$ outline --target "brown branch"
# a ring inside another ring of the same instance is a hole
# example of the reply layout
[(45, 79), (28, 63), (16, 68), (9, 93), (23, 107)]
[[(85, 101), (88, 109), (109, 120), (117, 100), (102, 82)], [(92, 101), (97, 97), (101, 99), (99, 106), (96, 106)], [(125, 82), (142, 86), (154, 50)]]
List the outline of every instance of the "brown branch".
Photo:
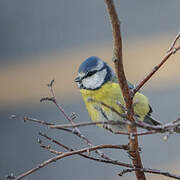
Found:
[[(131, 95), (129, 90), (128, 85), (124, 71), (122, 53), (122, 41), (120, 29), (120, 23), (114, 4), (113, 0), (105, 0), (105, 1), (110, 18), (112, 27), (113, 37), (114, 47), (113, 54), (113, 58), (115, 66), (115, 68), (118, 79), (123, 95), (125, 101), (126, 107), (128, 111), (127, 115), (127, 119), (128, 119), (133, 122), (134, 121), (133, 114), (134, 114), (133, 109), (133, 103)], [(140, 155), (138, 149), (138, 139), (136, 135), (134, 138), (130, 138), (129, 143), (131, 152), (130, 155), (131, 155), (134, 166), (138, 168), (143, 168)], [(135, 171), (137, 179), (146, 180), (144, 172), (137, 170)], [(137, 133), (136, 127), (130, 126), (128, 126), (128, 129), (129, 133)]]
[[(73, 119), (75, 118), (72, 116), (68, 116), (68, 115), (64, 110), (58, 103), (56, 99), (55, 92), (54, 94), (53, 88), (54, 80), (52, 80), (48, 86), (50, 90), (52, 97), (53, 98), (47, 98), (49, 97), (43, 98), (39, 101), (41, 102), (46, 101), (50, 101), (54, 103), (60, 112), (64, 115), (65, 119), (67, 119), (73, 126), (74, 124)], [(87, 140), (89, 139), (85, 137), (77, 127), (75, 127), (73, 131), (75, 132), (72, 134), (75, 134), (83, 140), (87, 145), (91, 147), (92, 145), (93, 147), (93, 145), (90, 140)], [(95, 151), (99, 156), (107, 160), (113, 160), (107, 156), (105, 156), (107, 155), (99, 150), (98, 150), (96, 151)]]
[[(110, 121), (106, 122), (102, 121), (96, 122), (85, 122), (70, 124), (66, 124), (56, 125), (52, 123), (46, 122), (46, 121), (28, 117), (26, 116), (27, 117), (23, 117), (23, 118), (25, 122), (28, 121), (44, 125), (48, 127), (48, 128), (57, 129), (58, 129), (72, 133), (81, 138), (82, 138), (80, 134), (71, 129), (67, 129), (67, 128), (71, 128), (85, 126), (100, 124), (112, 124), (117, 125), (122, 123), (122, 122), (128, 125), (131, 123), (132, 126), (136, 126), (140, 128), (146, 129), (148, 131), (142, 132), (132, 133), (124, 132), (118, 131), (120, 132), (116, 132), (116, 134), (126, 135), (137, 136), (141, 136), (151, 134), (159, 133), (163, 133), (167, 132), (171, 133), (173, 132), (180, 133), (180, 127), (179, 129), (180, 123), (180, 118), (176, 119), (176, 120), (166, 124), (156, 126), (145, 123), (144, 122), (139, 120), (136, 117), (135, 120), (133, 123), (126, 120), (118, 121)], [(16, 116), (12, 118), (17, 118)]]
[[(127, 151), (129, 150), (128, 145), (118, 145), (108, 144), (105, 144), (101, 145), (97, 145), (100, 147), (104, 147), (101, 149), (108, 149), (106, 148), (111, 149), (121, 149)], [(38, 143), (40, 144), (40, 147), (52, 153), (57, 155), (61, 155), (65, 153), (66, 152), (60, 152), (55, 150), (51, 148), (52, 147), (48, 145), (48, 146), (43, 144), (42, 141), (43, 140), (38, 139)], [(48, 137), (48, 136), (42, 133), (39, 133), (39, 135), (41, 135), (49, 140), (51, 139), (52, 141), (52, 138), (47, 138)], [(64, 145), (65, 144), (60, 143), (62, 147), (68, 147)], [(77, 150), (73, 150), (69, 148), (68, 148), (69, 151), (75, 151)], [(90, 151), (89, 148), (87, 152), (90, 153), (91, 149)], [(82, 153), (79, 154), (82, 155), (83, 151)], [(94, 151), (94, 149), (91, 150)], [(54, 141), (56, 141), (55, 139)]]
[[(70, 129), (66, 129), (69, 128), (71, 128), (85, 126), (101, 124), (117, 124), (117, 125), (122, 122), (115, 121), (101, 122), (102, 121), (96, 122), (87, 122), (77, 123), (73, 125), (71, 124), (66, 124), (56, 125), (52, 123), (47, 122), (43, 120), (39, 120), (34, 118), (31, 118), (26, 116), (26, 117), (23, 118), (25, 122), (28, 121), (38, 123), (49, 127), (50, 128), (54, 129), (58, 129), (69, 132), (76, 135), (81, 138), (76, 132)], [(153, 130), (150, 131), (150, 130), (143, 132), (136, 133), (132, 133), (132, 136), (141, 136), (145, 135), (158, 133), (157, 127), (155, 126), (151, 126), (149, 127), (148, 125), (144, 124), (142, 126), (141, 122), (139, 126), (139, 124), (136, 125), (139, 127), (141, 127), (145, 129), (149, 129), (152, 128)], [(126, 135), (130, 135), (131, 134), (127, 132), (123, 132), (119, 131), (120, 132), (116, 132), (116, 134)], [(123, 121), (124, 123), (128, 125), (130, 123), (127, 121)], [(173, 124), (176, 123), (177, 123), (179, 119), (178, 118), (177, 122), (174, 121)], [(155, 131), (153, 128), (153, 127), (155, 127)], [(175, 128), (177, 126), (176, 124)], [(160, 131), (161, 133), (163, 132), (161, 131)]]
[[(15, 180), (19, 180), (31, 174), (48, 165), (51, 163), (55, 162), (60, 159), (70, 156), (83, 153), (85, 152), (89, 152), (94, 151), (100, 149), (113, 148), (118, 149), (122, 146), (116, 145), (106, 144), (102, 144), (104, 145), (101, 145), (85, 148), (77, 150), (71, 151), (69, 152), (61, 153), (58, 155), (45, 161), (38, 165), (34, 168), (22, 174), (17, 177), (15, 177)], [(127, 167), (131, 166), (131, 165), (123, 163)]]
[(167, 60), (179, 50), (180, 50), (180, 46), (179, 46), (175, 48), (176, 43), (177, 41), (180, 37), (180, 32), (179, 32), (176, 37), (174, 41), (172, 43), (166, 55), (158, 65), (156, 65), (150, 73), (135, 87), (137, 88), (134, 88), (133, 93), (134, 94), (141, 89), (148, 80), (161, 68), (159, 67), (162, 67)]
[(176, 44), (176, 43), (180, 37), (180, 33), (179, 31), (175, 38), (173, 42), (172, 41), (171, 45), (168, 50), (167, 53), (173, 50)]
[[(132, 165), (130, 164), (124, 163), (117, 160), (106, 160), (97, 158), (90, 156), (89, 156), (85, 154), (80, 153), (79, 155), (83, 157), (88, 159), (93, 160), (100, 162), (107, 163), (115, 165), (117, 165), (125, 167), (131, 167), (132, 169)], [(56, 140), (50, 137), (43, 133), (39, 132), (39, 136), (40, 135), (44, 137), (54, 143), (61, 147), (62, 147), (67, 150), (70, 151), (74, 151), (74, 149), (70, 148)], [(121, 145), (124, 150), (129, 150), (128, 147), (128, 145)]]
[[(136, 120), (132, 125), (145, 129), (147, 129), (147, 131), (134, 133), (123, 132), (119, 131), (120, 132), (115, 132), (115, 134), (128, 135), (137, 136), (141, 136), (151, 134), (159, 133), (172, 132), (177, 132), (171, 129), (177, 129), (180, 125), (180, 123), (168, 123), (164, 125), (154, 126), (155, 125), (150, 125), (146, 123), (142, 122), (138, 120)], [(109, 121), (107, 122), (101, 121), (97, 122), (87, 122), (77, 123), (73, 125), (71, 124), (65, 124), (55, 125), (51, 125), (48, 127), (54, 129), (58, 129), (62, 130), (66, 128), (82, 127), (87, 126), (101, 124), (103, 124), (118, 125), (123, 123), (120, 121)], [(129, 124), (128, 121), (123, 122), (128, 125)]]
[[(180, 180), (180, 175), (173, 174), (165, 171), (163, 171), (156, 169), (147, 168), (143, 168), (138, 170), (140, 170), (140, 171), (148, 173), (161, 175), (172, 178), (177, 179), (179, 179)], [(127, 173), (132, 172), (137, 170), (137, 168), (133, 168), (131, 169), (125, 169), (119, 173), (119, 176), (121, 176)]]
[[(109, 121), (107, 122), (101, 121), (97, 122), (88, 122), (74, 123), (73, 125), (71, 124), (67, 124), (53, 125), (49, 125), (49, 128), (56, 129), (67, 128), (82, 127), (86, 126), (95, 125), (101, 124), (104, 125), (108, 124), (113, 125), (117, 125), (122, 124), (122, 122), (116, 121)], [(125, 124), (129, 124), (129, 122), (123, 121)]]
[(62, 152), (60, 152), (55, 150), (51, 148), (52, 147), (48, 145), (48, 146), (43, 144), (41, 139), (38, 139), (38, 143), (40, 144), (40, 147), (52, 153), (53, 154), (59, 155), (64, 153)]
[[(117, 110), (101, 101), (98, 101), (91, 98), (89, 98), (88, 101), (90, 101), (98, 103), (105, 107), (109, 109), (123, 119), (119, 120), (121, 121), (116, 121), (100, 122), (84, 123), (80, 123), (79, 122), (78, 127), (83, 126), (89, 125), (100, 124), (116, 124), (123, 123), (132, 126), (140, 127), (141, 128), (146, 129), (152, 132), (134, 133), (130, 133), (118, 132), (115, 134), (119, 134), (126, 135), (133, 134), (133, 136), (145, 135), (158, 133), (173, 132), (180, 133), (180, 127), (179, 129), (180, 123), (179, 124), (180, 118), (170, 123), (164, 124), (165, 125), (160, 125), (156, 126), (148, 124), (142, 121), (138, 120), (137, 116), (134, 113), (134, 119), (133, 123), (132, 121), (128, 119), (127, 113), (121, 114), (117, 111)], [(120, 104), (119, 105), (119, 101), (117, 104), (121, 107), (119, 108), (123, 108), (124, 111), (127, 112), (126, 108)], [(59, 126), (58, 126), (59, 128), (61, 127)], [(52, 125), (51, 127), (53, 127)], [(56, 127), (55, 125), (54, 127)], [(109, 128), (108, 130), (110, 130)], [(134, 104), (133, 105), (134, 107)], [(69, 126), (70, 128), (70, 125)]]
[(180, 131), (179, 127), (180, 125), (180, 121), (179, 123), (180, 118), (179, 118), (173, 122), (162, 125), (158, 125), (156, 126), (145, 123), (143, 121), (139, 121), (137, 118), (136, 121), (133, 122), (135, 126), (145, 129), (147, 129), (149, 131), (155, 131), (156, 133), (160, 132), (158, 133), (173, 132), (180, 133), (179, 131)]
[[(140, 128), (146, 129), (148, 131), (142, 132), (132, 133), (124, 132), (118, 131), (120, 132), (116, 132), (116, 134), (126, 135), (137, 136), (141, 136), (150, 134), (163, 133), (167, 132), (171, 133), (176, 132), (176, 133), (180, 133), (180, 127), (179, 129), (180, 123), (180, 118), (179, 118), (175, 120), (170, 123), (165, 124), (156, 126), (145, 123), (144, 122), (139, 120), (136, 117), (135, 120), (133, 123), (130, 122), (132, 126), (136, 126)], [(71, 129), (67, 129), (67, 128), (71, 128), (85, 126), (101, 124), (113, 124), (115, 125), (123, 122), (124, 123), (128, 125), (129, 125), (129, 121), (125, 120), (119, 121), (110, 121), (106, 122), (102, 121), (96, 122), (84, 122), (72, 124), (66, 124), (56, 125), (52, 123), (50, 123), (46, 121), (33, 118), (31, 118), (26, 116), (24, 117), (23, 118), (24, 122), (28, 121), (36, 123), (47, 126), (48, 128), (57, 129), (58, 129), (69, 132), (76, 135), (81, 138), (78, 133)], [(17, 118), (17, 116), (13, 115), (14, 116), (10, 118)]]
[(24, 117), (23, 118), (24, 122), (29, 121), (37, 123), (48, 126), (52, 126), (55, 125), (55, 124), (47, 122), (43, 120), (39, 120), (34, 118), (31, 118), (26, 116)]
[[(47, 122), (46, 121), (33, 118), (31, 118), (26, 116), (24, 117), (23, 118), (24, 122), (28, 121), (36, 123), (47, 126), (47, 127), (51, 126), (55, 126), (55, 124)], [(56, 129), (60, 129), (62, 130), (73, 134), (77, 136), (81, 139), (83, 139), (86, 143), (87, 144), (90, 145), (91, 142), (81, 134), (80, 134), (76, 131), (72, 130), (74, 129), (69, 129), (61, 127), (62, 128), (58, 128)], [(113, 162), (114, 161), (115, 163), (115, 160), (114, 160), (106, 155), (106, 154), (98, 150), (94, 152), (97, 153), (101, 157), (105, 159)], [(11, 118), (17, 118), (17, 116), (16, 115), (12, 115)], [(96, 161), (100, 159), (96, 158), (95, 158)], [(72, 126), (76, 125), (74, 123), (74, 125), (70, 124)], [(63, 148), (63, 145), (62, 144), (58, 144), (61, 145)], [(39, 133), (41, 135), (42, 135), (40, 131)], [(92, 143), (91, 146), (93, 146)], [(119, 164), (121, 164), (120, 161)], [(123, 131), (122, 134), (124, 133)], [(88, 142), (86, 142), (87, 140)], [(89, 142), (89, 144), (87, 143)], [(102, 162), (104, 162), (103, 160)]]

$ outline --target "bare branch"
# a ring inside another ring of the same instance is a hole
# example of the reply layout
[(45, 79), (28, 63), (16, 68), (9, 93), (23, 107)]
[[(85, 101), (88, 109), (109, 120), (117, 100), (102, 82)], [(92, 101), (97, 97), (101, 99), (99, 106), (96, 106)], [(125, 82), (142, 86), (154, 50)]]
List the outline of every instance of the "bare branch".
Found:
[[(157, 169), (143, 168), (142, 169), (138, 168), (140, 171), (148, 173), (161, 175), (172, 178), (176, 179), (180, 179), (180, 175), (173, 174), (166, 171), (162, 171)], [(137, 168), (132, 168), (130, 169), (125, 169), (119, 173), (119, 176), (121, 176), (127, 173), (132, 172), (137, 170)]]
[[(19, 180), (31, 174), (48, 165), (51, 163), (55, 162), (60, 159), (70, 156), (83, 153), (85, 152), (89, 152), (94, 151), (99, 149), (112, 148), (119, 149), (123, 147), (119, 145), (104, 144), (102, 145), (101, 145), (85, 148), (81, 149), (68, 152), (62, 153), (61, 153), (58, 155), (45, 161), (38, 165), (34, 168), (16, 177), (14, 175), (15, 179), (15, 180)], [(129, 166), (129, 164), (125, 164), (128, 166)], [(6, 176), (9, 177), (11, 176)]]
[(180, 46), (179, 45), (176, 49), (175, 46), (177, 41), (180, 37), (180, 32), (179, 32), (176, 37), (174, 41), (172, 43), (166, 55), (158, 65), (156, 65), (150, 73), (135, 87), (137, 88), (134, 88), (133, 93), (134, 94), (141, 89), (148, 80), (154, 75), (167, 60), (179, 50), (180, 50)]
[[(89, 140), (84, 136), (76, 131), (72, 130), (74, 129), (69, 129), (61, 127), (62, 128), (57, 128), (67, 132), (69, 132), (75, 135), (84, 140), (84, 142), (90, 146), (93, 146)], [(28, 121), (36, 123), (47, 126), (47, 127), (51, 126), (55, 126), (55, 124), (47, 122), (43, 120), (39, 120), (34, 118), (32, 118), (25, 116), (27, 117), (23, 117), (23, 119), (25, 122)], [(107, 160), (114, 161), (114, 160), (106, 155), (104, 155), (106, 154), (102, 152), (98, 150), (99, 151), (94, 151), (98, 154), (103, 158)], [(17, 118), (17, 116), (13, 115), (13, 118)], [(73, 127), (75, 124), (74, 125), (71, 124)], [(42, 134), (40, 133), (39, 133), (40, 135)], [(61, 146), (63, 146), (62, 143)]]
[[(113, 58), (115, 66), (116, 73), (118, 78), (119, 84), (121, 88), (122, 92), (125, 102), (127, 110), (127, 119), (131, 121), (132, 122), (136, 121), (135, 120), (133, 116), (134, 115), (133, 108), (133, 102), (130, 90), (129, 91), (128, 85), (124, 71), (123, 63), (122, 50), (122, 41), (120, 29), (120, 23), (115, 7), (113, 0), (105, 0), (105, 1), (110, 18), (111, 23), (112, 27), (113, 39), (114, 45), (113, 54)], [(142, 164), (140, 155), (138, 149), (138, 136), (133, 137), (135, 138), (130, 138), (129, 140), (129, 144), (131, 151), (130, 155), (132, 158), (133, 163), (135, 167), (142, 168)], [(137, 179), (145, 180), (145, 174), (138, 170), (136, 171), (135, 171)], [(137, 130), (135, 126), (128, 126), (128, 129), (129, 133), (137, 133)]]
[(94, 125), (101, 124), (108, 124), (108, 121), (107, 123), (105, 122), (83, 122), (81, 123), (76, 123), (72, 125), (73, 124), (66, 124), (54, 125), (48, 126), (53, 129), (70, 128), (79, 127)]
[(136, 121), (135, 120), (134, 125), (136, 125), (138, 127), (149, 130), (150, 131), (155, 131), (156, 133), (160, 132), (159, 133), (171, 132), (175, 132), (179, 133), (179, 130), (180, 122), (178, 122), (179, 118), (175, 121), (177, 122), (168, 123), (163, 125), (159, 125), (153, 126), (155, 125), (150, 125), (141, 121), (140, 122), (137, 118)]
[(176, 43), (180, 37), (180, 33), (179, 31), (175, 38), (173, 42), (172, 41), (171, 45), (168, 50), (167, 53), (173, 50), (176, 44)]
[(54, 79), (52, 80), (51, 81), (47, 86), (51, 88), (51, 86), (52, 88), (55, 81)]
[[(132, 167), (132, 165), (130, 164), (124, 163), (117, 160), (106, 160), (97, 158), (90, 156), (89, 156), (85, 154), (80, 153), (79, 155), (83, 157), (91, 160), (95, 160), (96, 161), (110, 164), (117, 165), (125, 167)], [(41, 133), (38, 134), (44, 137), (52, 142), (69, 151), (74, 151), (74, 149), (70, 148), (56, 140), (43, 133), (39, 132)], [(128, 150), (128, 146), (126, 145), (122, 145), (124, 150)]]
[(51, 148), (51, 146), (44, 145), (42, 142), (42, 140), (38, 139), (38, 143), (40, 144), (40, 147), (54, 154), (59, 155), (64, 153), (62, 152), (60, 152), (55, 150)]
[[(97, 122), (87, 123), (87, 125), (101, 124), (111, 124), (113, 123), (118, 125), (119, 123), (123, 123), (132, 126), (134, 126), (145, 129), (152, 132), (147, 132), (141, 133), (138, 135), (145, 135), (157, 133), (173, 132), (180, 133), (180, 127), (179, 129), (180, 123), (180, 118), (170, 123), (164, 124), (165, 125), (160, 125), (156, 126), (148, 124), (142, 121), (138, 120), (137, 116), (134, 113), (134, 121), (129, 120), (127, 114), (128, 113), (122, 114), (120, 114), (117, 110), (112, 107), (108, 105), (103, 102), (95, 100), (91, 98), (89, 98), (88, 101), (95, 102), (100, 104), (103, 106), (104, 106), (109, 109), (113, 112), (117, 114), (118, 116), (122, 118), (121, 121), (115, 121), (101, 122)], [(127, 135), (131, 133), (128, 133), (118, 132), (115, 134), (123, 134)], [(86, 126), (86, 123), (84, 123), (81, 125), (81, 123), (77, 125), (80, 126), (78, 127), (82, 126)], [(118, 103), (123, 110), (126, 111), (127, 111), (122, 105)], [(139, 134), (137, 132), (135, 132), (130, 134), (133, 134), (134, 136), (137, 135)], [(53, 127), (52, 125), (51, 127)]]
[[(137, 117), (135, 117), (135, 121), (133, 123), (129, 121), (128, 120), (128, 119), (120, 121), (115, 121), (111, 120), (107, 122), (102, 121), (96, 122), (85, 122), (70, 124), (65, 124), (57, 125), (46, 121), (33, 118), (31, 118), (26, 116), (24, 117), (23, 118), (24, 122), (28, 121), (36, 123), (47, 126), (48, 128), (57, 129), (58, 129), (69, 132), (76, 135), (81, 138), (82, 138), (81, 135), (72, 129), (66, 129), (69, 128), (80, 127), (93, 125), (102, 124), (118, 125), (122, 123), (122, 122), (125, 124), (135, 126), (144, 129), (148, 130), (147, 131), (134, 133), (122, 132), (121, 131), (114, 133), (116, 134), (127, 135), (136, 136), (140, 136), (152, 134), (161, 133), (165, 133), (167, 132), (172, 133), (177, 132), (175, 133), (180, 133), (180, 127), (179, 129), (180, 123), (180, 118), (177, 119), (169, 123), (162, 125), (156, 125), (156, 126), (145, 123), (144, 122), (137, 119)], [(17, 118), (16, 116), (12, 118)]]
[[(105, 125), (105, 124), (116, 125), (120, 124), (123, 122), (115, 121), (109, 121), (107, 122), (101, 121), (97, 122), (86, 122), (76, 123), (72, 125), (73, 124), (68, 124), (54, 125), (50, 125), (49, 128), (57, 129), (66, 128), (83, 127), (84, 126), (96, 125), (100, 124)], [(127, 124), (129, 123), (128, 121)]]
[[(74, 125), (73, 119), (75, 118), (70, 115), (70, 117), (58, 103), (56, 99), (55, 92), (54, 94), (53, 88), (53, 84), (55, 82), (52, 80), (50, 84), (50, 85), (47, 86), (50, 88), (51, 95), (52, 93), (52, 98), (48, 99), (49, 98), (44, 98), (48, 100), (49, 100), (55, 104), (58, 109), (71, 124)], [(87, 145), (91, 147), (92, 146), (94, 145), (88, 140), (89, 139), (85, 137), (77, 127), (76, 127), (72, 130), (74, 131), (73, 134), (75, 134), (83, 140)], [(107, 160), (113, 160), (107, 156), (102, 152), (98, 150), (96, 151), (95, 151), (99, 156)], [(62, 129), (67, 131), (69, 130), (66, 129)], [(44, 99), (43, 97), (41, 100)], [(53, 83), (52, 82), (53, 81)]]
[(26, 116), (24, 117), (23, 118), (24, 122), (29, 121), (37, 123), (48, 126), (52, 125), (50, 126), (56, 125), (52, 123), (49, 123), (43, 120), (39, 120), (34, 118), (31, 118)]

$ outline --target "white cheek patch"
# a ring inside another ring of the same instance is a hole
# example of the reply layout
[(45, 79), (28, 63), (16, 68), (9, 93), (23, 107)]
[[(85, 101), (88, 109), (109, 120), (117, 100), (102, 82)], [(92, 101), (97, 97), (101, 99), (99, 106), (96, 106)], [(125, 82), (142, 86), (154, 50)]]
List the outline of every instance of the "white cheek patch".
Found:
[(82, 80), (82, 83), (85, 88), (90, 89), (95, 89), (100, 87), (103, 83), (105, 79), (107, 72), (107, 71), (105, 68), (104, 70), (97, 72), (93, 75)]

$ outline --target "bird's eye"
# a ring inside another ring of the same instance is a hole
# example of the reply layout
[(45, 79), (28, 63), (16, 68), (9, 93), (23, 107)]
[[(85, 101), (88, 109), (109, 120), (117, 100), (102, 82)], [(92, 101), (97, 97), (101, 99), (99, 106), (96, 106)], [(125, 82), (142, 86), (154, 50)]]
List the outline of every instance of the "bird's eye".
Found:
[(95, 71), (91, 71), (87, 73), (87, 76), (91, 76), (97, 72)]

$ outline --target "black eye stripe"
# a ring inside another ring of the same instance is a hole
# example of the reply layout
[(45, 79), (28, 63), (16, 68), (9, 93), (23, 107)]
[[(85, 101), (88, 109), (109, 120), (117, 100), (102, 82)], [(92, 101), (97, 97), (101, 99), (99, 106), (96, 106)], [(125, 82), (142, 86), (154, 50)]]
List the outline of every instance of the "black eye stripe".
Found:
[(97, 70), (93, 71), (91, 71), (87, 73), (86, 77), (87, 77), (91, 76), (97, 72)]
[(90, 71), (86, 73), (86, 75), (81, 79), (87, 78), (85, 77), (89, 77), (93, 75), (97, 72), (101, 71), (106, 68), (105, 66), (101, 68), (102, 69)]

